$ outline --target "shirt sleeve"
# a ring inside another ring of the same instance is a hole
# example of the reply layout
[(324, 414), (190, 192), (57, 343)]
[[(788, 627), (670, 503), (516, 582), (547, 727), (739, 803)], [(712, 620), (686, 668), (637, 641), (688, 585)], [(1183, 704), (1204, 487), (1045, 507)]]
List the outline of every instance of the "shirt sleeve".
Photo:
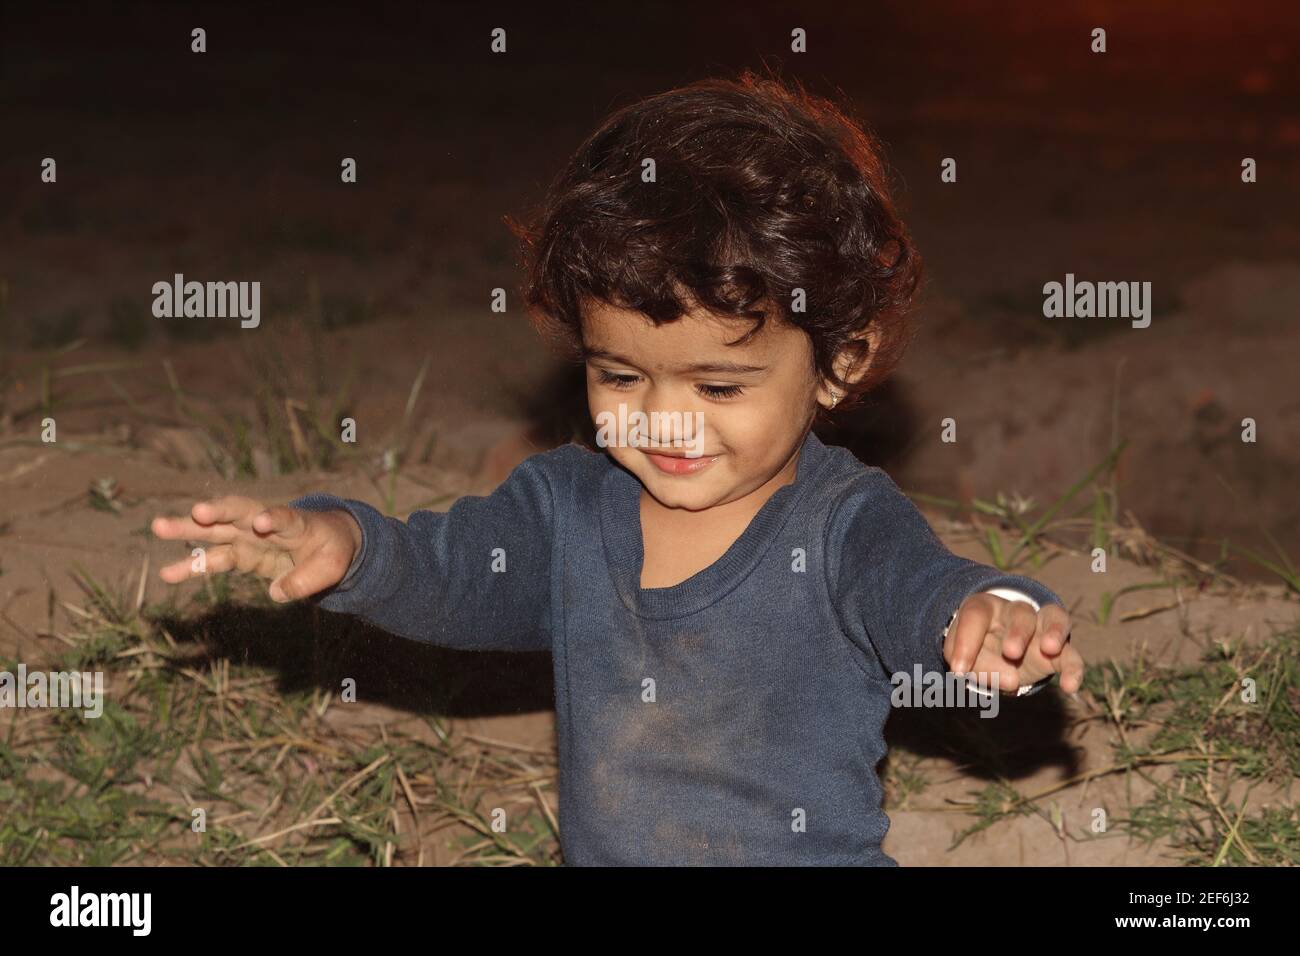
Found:
[(542, 460), (546, 455), (535, 455), (521, 463), (490, 496), (462, 496), (447, 512), (415, 511), (404, 521), (384, 515), (366, 502), (322, 493), (307, 494), (288, 503), (290, 507), (311, 511), (347, 510), (361, 527), (362, 544), (340, 583), (307, 599), (326, 610), (355, 615), (395, 635), (454, 648), (481, 650), (549, 650), (551, 623), (551, 575), (555, 522), (555, 496)]
[(844, 632), (884, 680), (900, 672), (911, 675), (916, 664), (926, 672), (946, 673), (949, 665), (943, 656), (944, 631), (963, 600), (978, 592), (1010, 588), (1028, 598), (1037, 608), (1046, 603), (1064, 604), (1054, 592), (1032, 578), (1006, 572), (954, 554), (943, 545), (919, 511), (886, 473), (874, 467), (848, 491), (833, 513), (829, 526), (827, 571), (837, 617)]

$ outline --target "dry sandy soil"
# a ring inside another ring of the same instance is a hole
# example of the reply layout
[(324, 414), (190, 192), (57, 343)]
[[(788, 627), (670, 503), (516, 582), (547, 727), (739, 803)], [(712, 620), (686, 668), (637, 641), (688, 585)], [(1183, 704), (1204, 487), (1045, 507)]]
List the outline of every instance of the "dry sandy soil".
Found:
[[(161, 599), (166, 588), (151, 572), (180, 553), (179, 547), (141, 534), (154, 514), (182, 510), (198, 498), (231, 491), (277, 502), (314, 489), (380, 502), (366, 474), (380, 475), (378, 456), (361, 468), (225, 481), (204, 460), (201, 432), (150, 422), (174, 415), (160, 367), (146, 365), (124, 382), (139, 404), (134, 412), (114, 406), (107, 386), (98, 404), (89, 385), (74, 409), (59, 415), (59, 448), (9, 444), (0, 448), (0, 483), (6, 532), (0, 540), (0, 653), (34, 662), (52, 647), (33, 634), (46, 628), (48, 589), (74, 604), (79, 596), (68, 573), (78, 564), (129, 593), (147, 560), (146, 602)], [(473, 333), (480, 320), (467, 317), (460, 331), (450, 322), (434, 351), (414, 445), (434, 430), (439, 436), (429, 463), (410, 465), (396, 484), (397, 514), (435, 494), (485, 493), (522, 458), (547, 442), (543, 425), (518, 417), (498, 393), (480, 385), (499, 377), (541, 387), (549, 369), (524, 350), (501, 349)], [(1275, 585), (1257, 584), (1232, 591), (1139, 591), (1120, 598), (1108, 625), (1094, 622), (1103, 592), (1154, 579), (1155, 571), (1115, 558), (1106, 576), (1091, 573), (1087, 555), (1062, 552), (1035, 574), (1067, 600), (1075, 619), (1074, 642), (1090, 663), (1133, 660), (1140, 652), (1153, 662), (1191, 664), (1211, 641), (1232, 638), (1257, 639), (1300, 620), (1300, 604)], [(991, 779), (951, 740), (903, 713), (890, 722), (889, 739), (907, 749), (906, 765), (928, 782), (922, 793), (898, 800), (886, 849), (905, 865), (1000, 864), (1142, 865), (1173, 861), (1163, 845), (1141, 846), (1121, 835), (1083, 842), (1064, 839), (1048, 813), (1004, 820), (951, 850), (952, 837), (974, 820), (951, 801), (966, 802)], [(1101, 718), (1103, 704), (1086, 692), (1073, 702), (1055, 693), (1006, 705), (989, 738), (1012, 759), (1014, 785), (1028, 794), (1110, 764), (1115, 733)], [(539, 686), (520, 690), (518, 673), (484, 666), (472, 669), (475, 701), (452, 719), (458, 731), (548, 752), (554, 743), (545, 669), (531, 668)], [(410, 346), (419, 329), (397, 320), (330, 335), (325, 346), (329, 364), (357, 353), (379, 370), (380, 356), (396, 356), (387, 389), (368, 389), (354, 413), (363, 428), (378, 422), (371, 452), (382, 448), (388, 424), (397, 420), (422, 354)], [(1054, 795), (1065, 833), (1086, 836), (1094, 807), (1115, 815), (1145, 796), (1149, 784), (1129, 775), (1113, 775), (1067, 787)], [(217, 405), (237, 405), (252, 387), (237, 354), (216, 363), (202, 345), (170, 349), (173, 365), (188, 394), (218, 397)], [(380, 696), (330, 713), (340, 728), (406, 727), (417, 733), (420, 701)], [(1004, 451), (1050, 487), (1079, 472), (1086, 459), (1066, 444), (1050, 450), (1012, 438)], [(989, 560), (969, 526), (931, 510), (928, 517), (952, 549), (977, 560)], [(121, 513), (94, 510), (88, 504), (88, 487), (107, 475), (118, 482)], [(1027, 388), (1016, 359), (993, 359), (996, 379), (1011, 389)], [(940, 393), (959, 391), (952, 380), (932, 386), (918, 380), (907, 385), (941, 407)], [(448, 860), (445, 832), (427, 837), (425, 862)], [(1103, 365), (1104, 341), (1077, 354), (1080, 367)], [(958, 470), (974, 488), (990, 493), (976, 461)], [(113, 350), (91, 349), (80, 357), (85, 362), (122, 360)], [(1025, 427), (1052, 434), (1029, 409), (1016, 405)], [(923, 341), (905, 378), (916, 376), (930, 346)], [(302, 355), (306, 344), (289, 336), (279, 345)], [(917, 458), (938, 461), (943, 449), (936, 444)], [(978, 412), (973, 397), (962, 406), (966, 416)], [(1150, 612), (1125, 623), (1127, 612)]]

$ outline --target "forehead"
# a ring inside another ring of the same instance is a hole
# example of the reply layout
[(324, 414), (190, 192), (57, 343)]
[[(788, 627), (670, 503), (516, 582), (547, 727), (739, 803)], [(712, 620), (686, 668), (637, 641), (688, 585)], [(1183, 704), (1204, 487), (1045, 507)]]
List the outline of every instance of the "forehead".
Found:
[(692, 361), (746, 362), (766, 365), (801, 356), (797, 340), (807, 339), (800, 330), (784, 323), (769, 309), (763, 328), (744, 342), (739, 341), (755, 328), (752, 320), (717, 315), (697, 307), (674, 321), (657, 326), (643, 313), (602, 303), (589, 303), (582, 312), (583, 346), (613, 353), (641, 363), (666, 366), (688, 359)]

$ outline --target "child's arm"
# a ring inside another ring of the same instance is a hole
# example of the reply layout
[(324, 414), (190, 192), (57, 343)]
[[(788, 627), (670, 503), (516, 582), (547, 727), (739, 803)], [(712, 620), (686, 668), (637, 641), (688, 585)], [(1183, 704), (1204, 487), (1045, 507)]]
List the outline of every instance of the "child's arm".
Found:
[(357, 615), (393, 634), (450, 647), (487, 650), (542, 650), (550, 648), (550, 593), (554, 520), (553, 491), (540, 463), (545, 455), (536, 455), (520, 464), (490, 496), (463, 496), (446, 513), (416, 511), (405, 521), (386, 516), (365, 502), (317, 493), (293, 500), (289, 507), (312, 511), (345, 510), (362, 529), (362, 545), (345, 576), (336, 586), (313, 597), (323, 609)]
[(239, 571), (269, 579), (269, 595), (278, 602), (307, 597), (326, 609), (359, 615), (398, 635), (454, 647), (481, 649), (545, 649), (549, 647), (551, 550), (554, 539), (554, 499), (547, 464), (569, 464), (562, 449), (525, 460), (490, 497), (464, 497), (446, 514), (418, 511), (406, 523), (384, 516), (364, 502), (322, 494), (307, 495), (286, 506), (267, 507), (255, 499), (233, 495), (197, 502), (186, 516), (155, 516), (150, 528), (159, 539), (206, 542), (189, 558), (161, 567), (158, 577), (173, 585), (201, 575)]
[[(939, 540), (922, 515), (885, 472), (873, 468), (844, 498), (831, 520), (828, 547), (828, 575), (837, 613), (847, 634), (866, 655), (878, 658), (888, 678), (899, 671), (910, 674), (918, 662), (924, 671), (947, 672), (949, 663), (944, 656), (944, 640), (957, 609), (971, 596), (997, 589), (1012, 589), (1039, 606), (1056, 605), (1064, 615), (1063, 603), (1055, 593), (1031, 578), (1005, 572), (953, 554)], [(1003, 598), (1013, 598), (1010, 592), (998, 591)], [(968, 660), (966, 670), (974, 669)]]

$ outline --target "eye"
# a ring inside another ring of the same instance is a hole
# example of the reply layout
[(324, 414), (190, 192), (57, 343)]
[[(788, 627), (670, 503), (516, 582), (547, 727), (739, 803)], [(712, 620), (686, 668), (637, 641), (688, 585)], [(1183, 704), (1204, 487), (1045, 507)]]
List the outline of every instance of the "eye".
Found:
[(631, 388), (639, 381), (640, 377), (629, 373), (619, 374), (613, 373), (603, 368), (596, 368), (599, 384), (607, 385), (619, 389)]
[(743, 390), (742, 386), (738, 385), (712, 385), (702, 384), (698, 386), (699, 391), (706, 397), (716, 399), (727, 399), (739, 396)]

